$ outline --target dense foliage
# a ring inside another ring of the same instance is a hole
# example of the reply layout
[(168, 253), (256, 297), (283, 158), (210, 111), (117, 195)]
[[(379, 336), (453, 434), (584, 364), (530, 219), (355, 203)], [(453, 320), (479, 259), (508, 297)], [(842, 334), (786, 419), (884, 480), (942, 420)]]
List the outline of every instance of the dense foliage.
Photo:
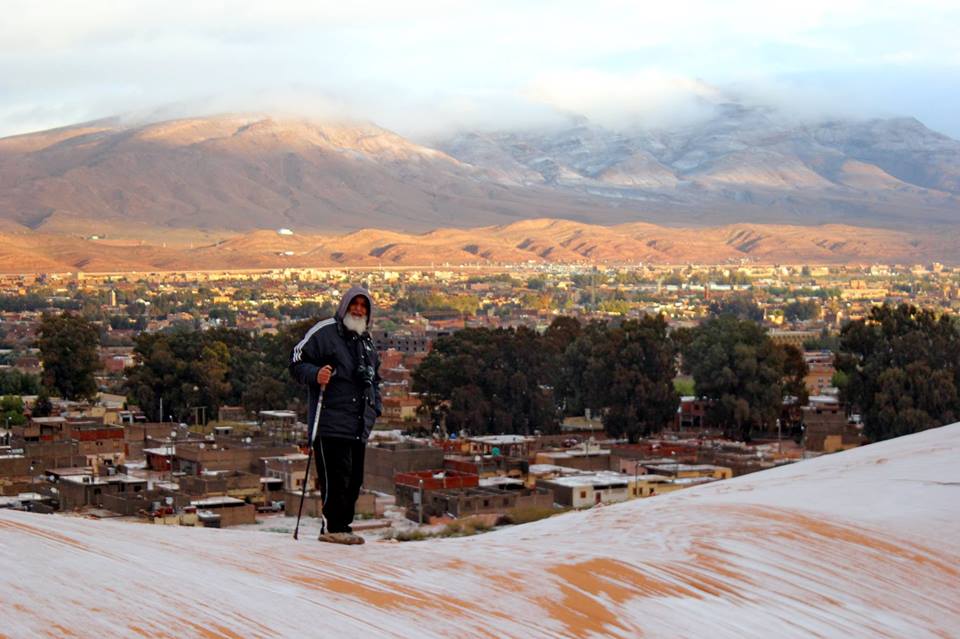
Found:
[(955, 321), (948, 314), (937, 315), (931, 310), (921, 310), (909, 305), (885, 306), (873, 308), (867, 319), (850, 322), (841, 332), (839, 352), (836, 357), (837, 376), (842, 398), (862, 413), (866, 436), (875, 441), (911, 433), (956, 421), (960, 416), (960, 332)]
[(547, 351), (545, 339), (529, 329), (522, 327), (518, 329), (466, 329), (436, 342), (430, 354), (414, 373), (414, 390), (423, 393), (423, 404), (437, 417), (444, 415), (447, 429), (454, 432), (464, 429), (471, 433), (482, 434), (551, 432), (557, 428), (558, 416), (551, 388), (543, 383), (548, 379), (552, 353)]
[(44, 369), (43, 378), (44, 385), (57, 391), (60, 396), (72, 400), (92, 399), (98, 392), (94, 374), (101, 366), (98, 354), (99, 332), (95, 324), (77, 314), (66, 312), (60, 315), (44, 314), (39, 325), (37, 343)]
[(556, 319), (542, 336), (528, 329), (469, 329), (440, 340), (414, 375), (414, 390), (423, 393), (424, 406), (438, 419), (444, 417), (449, 430), (464, 429), (474, 434), (553, 432), (564, 415), (582, 414), (586, 408), (601, 416), (609, 433), (634, 440), (640, 435), (660, 430), (674, 415), (679, 397), (673, 387), (675, 347), (666, 333), (665, 319), (649, 317), (615, 326), (595, 321), (583, 328), (575, 319), (563, 317)]
[(22, 372), (15, 369), (4, 370), (0, 369), (0, 395), (35, 395), (39, 393), (40, 389), (40, 382), (37, 375)]
[(712, 301), (709, 306), (709, 312), (712, 317), (719, 317), (725, 315), (731, 315), (744, 320), (751, 320), (757, 322), (761, 321), (764, 315), (763, 310), (756, 302), (751, 294), (737, 294)]
[(286, 370), (291, 350), (314, 321), (306, 320), (286, 327), (276, 335), (257, 336), (245, 331), (224, 328), (207, 331), (178, 331), (167, 333), (142, 333), (137, 339), (134, 351), (136, 365), (128, 370), (126, 383), (129, 400), (139, 405), (150, 419), (160, 421), (160, 399), (163, 403), (164, 419), (173, 418), (180, 421), (187, 421), (195, 416), (195, 407), (206, 407), (207, 415), (215, 415), (219, 407), (225, 405), (241, 405), (251, 413), (269, 409), (297, 408), (304, 390), (291, 379)]
[(24, 406), (20, 396), (2, 396), (0, 399), (0, 427), (19, 425), (25, 424), (27, 420), (24, 414)]
[(778, 346), (769, 338), (764, 328), (752, 321), (738, 319), (730, 314), (706, 322), (689, 332), (682, 351), (685, 369), (693, 376), (697, 395), (712, 400), (709, 410), (710, 420), (732, 437), (749, 440), (754, 432), (771, 430), (780, 415), (785, 395), (799, 396), (801, 403), (805, 400), (806, 392), (802, 381), (807, 370), (801, 353), (793, 347)]

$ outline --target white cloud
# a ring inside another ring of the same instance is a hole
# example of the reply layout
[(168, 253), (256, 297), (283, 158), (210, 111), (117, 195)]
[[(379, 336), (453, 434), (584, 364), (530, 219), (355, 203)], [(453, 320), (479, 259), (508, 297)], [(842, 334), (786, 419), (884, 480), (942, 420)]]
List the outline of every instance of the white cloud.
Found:
[[(889, 0), (808, 0), (804, 3), (763, 0), (640, 2), (633, 0), (549, 0), (468, 2), (464, 0), (355, 1), (307, 0), (189, 2), (182, 0), (6, 0), (0, 32), (0, 135), (108, 115), (120, 111), (146, 111), (173, 104), (205, 111), (279, 108), (326, 111), (331, 107), (421, 135), (429, 129), (529, 121), (546, 115), (553, 108), (582, 112), (603, 122), (688, 120), (701, 117), (708, 85), (763, 84), (772, 95), (787, 75), (875, 69), (894, 62), (905, 70), (934, 63), (960, 65), (960, 42), (954, 31), (960, 19), (960, 3), (938, 0), (920, 0), (909, 5)], [(922, 90), (916, 96), (917, 109), (929, 108)]]
[(587, 70), (577, 70), (572, 72), (550, 74), (535, 79), (524, 93), (531, 99), (564, 111), (587, 115), (596, 122), (614, 128), (627, 126), (656, 127), (687, 124), (710, 116), (713, 102), (720, 97), (719, 92), (701, 81), (653, 70), (627, 74), (617, 74)]

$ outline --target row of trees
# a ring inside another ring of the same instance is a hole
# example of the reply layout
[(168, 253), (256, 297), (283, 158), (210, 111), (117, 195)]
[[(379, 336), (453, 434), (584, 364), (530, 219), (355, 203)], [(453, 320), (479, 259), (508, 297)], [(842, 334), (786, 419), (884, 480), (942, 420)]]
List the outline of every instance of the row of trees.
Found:
[(553, 432), (564, 415), (578, 415), (587, 410), (601, 415), (607, 432), (633, 440), (658, 431), (674, 418), (680, 398), (674, 386), (679, 353), (685, 370), (693, 376), (697, 395), (712, 399), (711, 420), (734, 436), (749, 438), (754, 431), (771, 429), (779, 415), (785, 394), (804, 398), (805, 363), (799, 350), (774, 344), (758, 324), (728, 316), (707, 321), (697, 329), (669, 332), (665, 318), (649, 316), (617, 323), (593, 322), (583, 326), (573, 318), (560, 317), (541, 336), (528, 329), (469, 329), (440, 340), (414, 375), (414, 390), (423, 394), (424, 407), (437, 417), (444, 417), (448, 428), (486, 434)]
[[(553, 432), (564, 416), (581, 414), (588, 409), (601, 416), (609, 433), (634, 439), (658, 430), (672, 419), (680, 399), (674, 385), (678, 364), (693, 378), (695, 394), (711, 400), (710, 421), (735, 436), (748, 440), (755, 432), (770, 429), (780, 414), (785, 396), (805, 401), (804, 376), (807, 370), (799, 350), (774, 344), (757, 322), (725, 314), (693, 328), (669, 332), (664, 318), (649, 316), (617, 323), (593, 322), (583, 325), (569, 316), (556, 319), (542, 335), (528, 329), (467, 329), (440, 340), (414, 375), (414, 390), (421, 393), (425, 409), (446, 420), (448, 428), (479, 433), (512, 433)], [(846, 324), (841, 333), (836, 352), (836, 383), (851, 410), (862, 414), (869, 439), (880, 440), (948, 423), (960, 419), (960, 327), (952, 316), (905, 305), (875, 307), (867, 318)], [(252, 411), (299, 404), (303, 391), (286, 373), (289, 352), (313, 322), (312, 318), (286, 326), (276, 335), (257, 335), (233, 329), (139, 334), (135, 348), (136, 365), (127, 372), (128, 396), (154, 420), (160, 419), (160, 399), (165, 417), (187, 420), (198, 405), (213, 413), (222, 404), (241, 405)], [(55, 394), (74, 400), (95, 397), (99, 332), (94, 324), (73, 313), (43, 316), (37, 341), (44, 367), (41, 386), (34, 377), (11, 372), (0, 373), (0, 395)]]
[[(313, 319), (289, 324), (276, 335), (255, 336), (249, 332), (225, 328), (206, 331), (183, 330), (164, 333), (141, 333), (136, 340), (134, 350), (136, 365), (127, 371), (125, 383), (129, 399), (143, 408), (149, 419), (159, 421), (161, 399), (163, 403), (163, 419), (189, 420), (197, 407), (206, 407), (208, 414), (215, 414), (221, 404), (242, 405), (251, 412), (297, 404), (303, 391), (286, 373), (289, 355), (294, 345), (312, 324)], [(35, 377), (4, 371), (0, 379), (3, 394), (38, 394), (44, 399), (39, 410), (46, 410), (48, 392), (72, 400), (93, 399), (98, 392), (95, 374), (100, 367), (99, 353), (100, 334), (95, 324), (77, 314), (66, 313), (59, 315), (44, 315), (40, 324), (37, 343), (44, 368), (41, 386)]]
[(40, 381), (38, 376), (21, 372), (15, 369), (0, 370), (0, 395), (34, 395), (38, 393), (40, 389)]
[[(137, 338), (134, 350), (136, 365), (127, 371), (126, 385), (129, 398), (141, 407), (150, 420), (171, 419), (187, 421), (198, 407), (205, 407), (209, 414), (214, 414), (221, 405), (240, 405), (250, 412), (298, 405), (304, 390), (286, 374), (290, 352), (314, 321), (306, 320), (288, 325), (276, 335), (254, 335), (250, 332), (223, 328), (205, 331), (177, 331), (166, 333), (143, 333)], [(162, 416), (160, 411), (161, 399), (163, 406)]]

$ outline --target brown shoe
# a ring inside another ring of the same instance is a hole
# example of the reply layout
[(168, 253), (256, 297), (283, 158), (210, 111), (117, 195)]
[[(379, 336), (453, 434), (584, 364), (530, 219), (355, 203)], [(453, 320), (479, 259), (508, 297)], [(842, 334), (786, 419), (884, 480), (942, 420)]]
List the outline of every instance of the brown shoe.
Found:
[(365, 541), (363, 537), (347, 532), (338, 532), (334, 533), (321, 533), (317, 539), (322, 542), (342, 544), (347, 545), (357, 545), (365, 543)]

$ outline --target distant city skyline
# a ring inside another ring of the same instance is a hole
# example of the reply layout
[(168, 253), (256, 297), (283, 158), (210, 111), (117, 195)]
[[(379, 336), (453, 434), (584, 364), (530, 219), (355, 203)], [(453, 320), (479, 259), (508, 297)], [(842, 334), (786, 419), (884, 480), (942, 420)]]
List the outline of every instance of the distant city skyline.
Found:
[(276, 111), (316, 117), (346, 116), (371, 120), (415, 139), (439, 135), (461, 128), (501, 128), (549, 123), (564, 113), (578, 113), (609, 126), (660, 126), (697, 120), (713, 100), (733, 98), (778, 107), (796, 118), (910, 116), (943, 133), (960, 139), (960, 82), (959, 4), (947, 1), (770, 3), (752, 0), (719, 4), (702, 1), (651, 4), (610, 0), (595, 2), (362, 2), (348, 7), (328, 2), (282, 2), (271, 5), (243, 0), (218, 4), (175, 2), (34, 2), (14, 0), (5, 4), (0, 38), (0, 135), (5, 136), (120, 114), (156, 118), (230, 111)]

